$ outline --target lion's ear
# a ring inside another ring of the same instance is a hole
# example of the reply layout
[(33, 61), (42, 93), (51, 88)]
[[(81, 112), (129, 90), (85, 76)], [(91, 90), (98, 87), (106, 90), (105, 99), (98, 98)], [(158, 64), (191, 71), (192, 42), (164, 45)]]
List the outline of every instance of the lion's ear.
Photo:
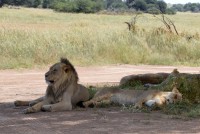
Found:
[(180, 93), (178, 89), (175, 87), (177, 86), (175, 86), (172, 91), (174, 93)]
[(174, 96), (174, 99), (177, 99), (178, 97), (178, 95), (176, 93)]
[(62, 67), (63, 70), (67, 73), (70, 68), (70, 66), (65, 64), (63, 64)]

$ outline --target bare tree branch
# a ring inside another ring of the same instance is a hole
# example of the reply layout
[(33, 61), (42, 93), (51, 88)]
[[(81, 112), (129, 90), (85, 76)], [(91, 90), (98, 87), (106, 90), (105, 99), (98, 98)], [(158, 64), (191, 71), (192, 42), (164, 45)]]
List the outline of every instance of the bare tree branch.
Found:
[(155, 15), (153, 16), (155, 17), (164, 23), (164, 24), (170, 33), (173, 33), (171, 26), (173, 26), (173, 28), (177, 35), (179, 35), (179, 34), (174, 23), (173, 21), (172, 23), (172, 20), (165, 16), (164, 15), (163, 13), (162, 15), (162, 19), (158, 17)]
[(138, 19), (140, 14), (136, 14), (132, 19), (131, 22), (123, 22), (126, 23), (128, 26), (129, 31), (133, 30), (134, 32), (136, 29), (136, 25), (137, 19)]

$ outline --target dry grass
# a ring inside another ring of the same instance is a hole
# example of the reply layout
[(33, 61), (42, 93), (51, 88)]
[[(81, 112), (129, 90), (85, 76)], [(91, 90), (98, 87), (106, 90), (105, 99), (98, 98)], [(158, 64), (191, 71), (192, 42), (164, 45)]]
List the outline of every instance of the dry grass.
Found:
[[(0, 69), (15, 68), (28, 68), (36, 65), (41, 66), (54, 63), (61, 57), (67, 57), (76, 65), (100, 65), (121, 63), (130, 64), (145, 64), (178, 65), (182, 65), (199, 66), (200, 62), (200, 39), (197, 33), (200, 27), (198, 18), (200, 18), (200, 14), (184, 13), (179, 13), (174, 16), (169, 16), (175, 23), (179, 32), (183, 32), (181, 36), (177, 36), (169, 33), (155, 34), (155, 30), (160, 27), (164, 28), (163, 24), (151, 15), (145, 14), (140, 17), (137, 24), (139, 28), (136, 33), (129, 32), (125, 22), (131, 20), (132, 16), (128, 15), (117, 15), (113, 16), (109, 15), (83, 14), (58, 13), (51, 10), (21, 8), (20, 10), (3, 8), (0, 11), (0, 62), (1, 60)], [(192, 39), (188, 39), (191, 35)]]

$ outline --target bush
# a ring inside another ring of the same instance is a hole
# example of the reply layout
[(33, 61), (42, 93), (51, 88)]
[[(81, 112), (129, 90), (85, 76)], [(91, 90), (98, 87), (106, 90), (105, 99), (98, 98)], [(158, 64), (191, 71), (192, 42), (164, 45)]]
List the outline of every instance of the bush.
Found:
[(62, 0), (54, 2), (53, 6), (51, 7), (57, 11), (66, 12), (76, 12), (81, 13), (79, 12), (88, 13), (94, 13), (99, 11), (103, 9), (103, 2), (100, 0), (93, 1), (91, 0), (81, 0), (67, 1), (62, 1)]
[(90, 0), (77, 0), (76, 3), (77, 7), (76, 12), (81, 12), (88, 13), (95, 12), (92, 10), (94, 3)]
[(160, 10), (154, 7), (150, 7), (152, 8), (147, 9), (147, 13), (154, 14), (160, 14), (162, 12)]
[(166, 13), (167, 5), (164, 1), (157, 1), (157, 6), (158, 4), (159, 9), (162, 13)]
[(103, 9), (104, 9), (104, 4), (102, 0), (95, 0), (95, 1), (92, 8), (93, 12), (97, 12)]
[(2, 0), (0, 0), (0, 9), (3, 5), (3, 4)]
[(137, 10), (139, 10), (146, 11), (147, 7), (147, 5), (145, 1), (141, 0), (136, 0), (134, 5), (132, 6)]
[(75, 3), (73, 2), (59, 2), (55, 4), (54, 4), (53, 8), (57, 11), (64, 12), (75, 12), (75, 11), (77, 8)]
[(50, 6), (50, 1), (48, 0), (43, 0), (42, 7), (43, 8), (49, 8)]
[(172, 15), (176, 14), (176, 11), (174, 9), (168, 8), (166, 10), (166, 14), (168, 14)]
[(107, 8), (108, 9), (128, 9), (127, 5), (123, 2), (119, 0), (117, 1), (115, 1), (110, 4)]
[(36, 8), (41, 4), (41, 0), (27, 0), (26, 2), (25, 0), (25, 4), (24, 2), (25, 6), (29, 7), (33, 7)]

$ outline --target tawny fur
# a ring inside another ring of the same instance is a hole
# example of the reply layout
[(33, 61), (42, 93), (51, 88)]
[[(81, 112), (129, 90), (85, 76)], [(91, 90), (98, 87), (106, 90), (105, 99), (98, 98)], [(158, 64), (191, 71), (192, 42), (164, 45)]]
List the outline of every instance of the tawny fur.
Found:
[(87, 107), (91, 105), (98, 106), (103, 103), (106, 102), (106, 104), (116, 103), (117, 104), (130, 104), (134, 105), (135, 108), (142, 108), (144, 104), (150, 107), (151, 107), (155, 105), (160, 106), (171, 103), (175, 103), (182, 100), (182, 95), (175, 86), (171, 92), (167, 92), (155, 90), (131, 90), (113, 89), (107, 89), (109, 88), (102, 89), (95, 94), (94, 98), (88, 101), (83, 103), (84, 106)]
[(22, 106), (27, 105), (31, 106), (23, 111), (25, 114), (30, 113), (38, 112), (42, 110), (43, 111), (59, 111), (72, 110), (72, 108), (76, 106), (77, 103), (87, 101), (89, 98), (89, 93), (87, 89), (82, 85), (78, 84), (78, 75), (74, 67), (67, 59), (61, 58), (61, 62), (57, 63), (50, 67), (49, 71), (45, 74), (45, 79), (48, 84), (46, 91), (45, 96), (29, 102), (30, 101), (16, 101), (13, 103), (17, 106)]

